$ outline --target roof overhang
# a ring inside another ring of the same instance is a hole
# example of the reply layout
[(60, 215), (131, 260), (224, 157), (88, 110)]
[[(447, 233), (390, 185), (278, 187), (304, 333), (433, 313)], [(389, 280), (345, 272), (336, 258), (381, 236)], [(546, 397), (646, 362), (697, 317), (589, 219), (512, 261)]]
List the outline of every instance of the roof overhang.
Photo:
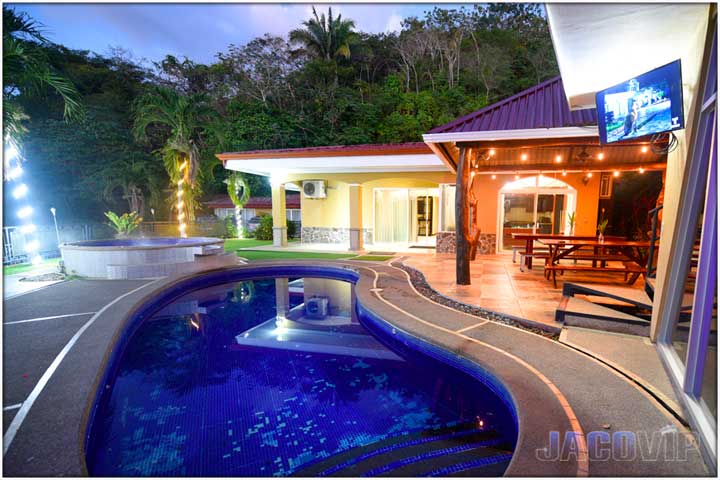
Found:
[(534, 129), (498, 130), (468, 132), (434, 133), (423, 134), (423, 140), (429, 144), (434, 143), (457, 142), (480, 141), (515, 140), (536, 139), (566, 138), (598, 136), (598, 130), (597, 126), (589, 126), (585, 127), (569, 127)]
[(683, 69), (683, 82), (692, 85), (697, 66), (690, 56), (699, 36), (704, 39), (708, 20), (709, 4), (692, 3), (662, 4), (657, 3), (637, 4), (608, 3), (604, 4), (581, 3), (548, 3), (546, 9), (553, 43), (567, 98), (571, 109), (594, 108), (596, 92), (625, 81), (633, 77), (680, 58)]
[(233, 158), (232, 154), (223, 154), (223, 163), (227, 169), (240, 171), (265, 176), (272, 176), (276, 174), (318, 174), (341, 173), (361, 173), (449, 171), (447, 166), (438, 156), (431, 154), (383, 155), (345, 155), (329, 156), (279, 157), (267, 156), (263, 158)]

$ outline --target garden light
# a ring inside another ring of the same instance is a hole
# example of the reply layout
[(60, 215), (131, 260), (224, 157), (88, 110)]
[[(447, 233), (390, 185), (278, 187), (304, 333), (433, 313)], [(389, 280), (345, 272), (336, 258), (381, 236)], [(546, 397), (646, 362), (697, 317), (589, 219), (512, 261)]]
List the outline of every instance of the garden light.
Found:
[(13, 196), (16, 200), (22, 197), (27, 193), (28, 189), (26, 185), (25, 184), (21, 184), (13, 190)]

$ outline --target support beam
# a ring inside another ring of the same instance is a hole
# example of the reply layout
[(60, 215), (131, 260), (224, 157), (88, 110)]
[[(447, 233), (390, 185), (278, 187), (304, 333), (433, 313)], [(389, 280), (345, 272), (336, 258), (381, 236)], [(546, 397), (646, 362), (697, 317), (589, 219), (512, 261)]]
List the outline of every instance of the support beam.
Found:
[(350, 251), (359, 251), (363, 249), (363, 235), (362, 212), (362, 186), (359, 184), (349, 184), (349, 209)]
[(467, 234), (468, 226), (468, 208), (469, 162), (467, 156), (467, 148), (461, 148), (459, 153), (456, 177), (456, 197), (455, 201), (456, 223), (456, 283), (460, 285), (470, 285), (470, 247)]
[(287, 235), (286, 212), (285, 189), (284, 184), (272, 185), (272, 206), (273, 228), (273, 245), (282, 247), (287, 246)]

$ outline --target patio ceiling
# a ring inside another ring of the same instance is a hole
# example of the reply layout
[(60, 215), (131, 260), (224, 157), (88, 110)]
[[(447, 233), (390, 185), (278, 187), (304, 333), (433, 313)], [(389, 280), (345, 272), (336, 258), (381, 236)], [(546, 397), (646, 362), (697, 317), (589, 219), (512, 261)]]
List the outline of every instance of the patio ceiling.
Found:
[(693, 85), (697, 67), (688, 57), (699, 35), (704, 37), (708, 18), (709, 3), (660, 4), (656, 3), (636, 4), (548, 3), (546, 7), (550, 29), (567, 99), (572, 109), (595, 107), (595, 93), (603, 89), (680, 58), (683, 65), (683, 81)]
[(498, 173), (511, 171), (524, 172), (593, 171), (628, 170), (642, 168), (646, 170), (665, 169), (667, 155), (654, 153), (650, 147), (645, 145), (600, 146), (590, 143), (586, 145), (554, 146), (544, 145), (525, 148), (471, 148), (470, 155), (474, 170), (480, 173)]

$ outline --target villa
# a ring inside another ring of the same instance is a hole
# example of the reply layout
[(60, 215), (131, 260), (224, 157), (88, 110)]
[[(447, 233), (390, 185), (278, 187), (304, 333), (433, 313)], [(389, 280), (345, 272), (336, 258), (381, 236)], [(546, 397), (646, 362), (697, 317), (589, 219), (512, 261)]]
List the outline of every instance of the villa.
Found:
[[(269, 177), (272, 197), (251, 197), (240, 211), (224, 193), (203, 204), (219, 218), (236, 217), (249, 230), (264, 215), (272, 216), (273, 237), (225, 239), (197, 235), (185, 213), (192, 155), (177, 157), (176, 222), (164, 222), (178, 237), (119, 230), (116, 238), (63, 243), (60, 270), (33, 276), (44, 284), (4, 297), (3, 475), (13, 477), (83, 476), (298, 477), (700, 477), (717, 476), (717, 6), (708, 4), (554, 4), (544, 6), (560, 74), (436, 128), (409, 143), (323, 146), (216, 153), (226, 169)], [(303, 25), (343, 23), (314, 13)], [(21, 272), (4, 277), (6, 288), (26, 279)], [(289, 239), (288, 230), (300, 222), (299, 241)]]

